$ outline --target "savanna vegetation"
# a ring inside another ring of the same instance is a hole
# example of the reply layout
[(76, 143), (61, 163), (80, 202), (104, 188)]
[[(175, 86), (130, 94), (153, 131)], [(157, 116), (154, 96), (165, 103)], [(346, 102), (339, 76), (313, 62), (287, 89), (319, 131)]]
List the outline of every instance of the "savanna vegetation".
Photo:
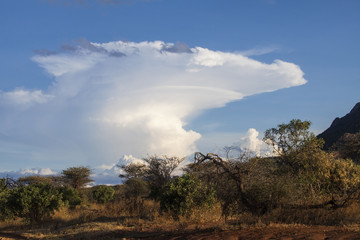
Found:
[[(234, 226), (280, 224), (328, 225), (343, 225), (352, 226), (360, 223), (360, 151), (360, 134), (345, 134), (328, 152), (322, 149), (324, 142), (309, 131), (311, 122), (295, 119), (267, 130), (264, 135), (264, 142), (270, 145), (274, 152), (272, 156), (261, 156), (240, 148), (226, 147), (223, 154), (205, 153), (194, 153), (194, 161), (183, 167), (175, 177), (174, 172), (184, 162), (184, 158), (161, 156), (147, 156), (142, 163), (134, 163), (124, 166), (119, 166), (122, 170), (120, 177), (123, 183), (115, 186), (103, 186), (85, 187), (92, 181), (90, 167), (71, 167), (62, 171), (61, 176), (30, 176), (17, 179), (7, 178), (0, 179), (0, 209), (1, 229), (6, 230), (23, 228), (34, 238), (59, 239), (69, 238), (76, 239), (107, 239), (104, 229), (110, 231), (120, 231), (125, 228), (131, 228), (137, 231), (145, 231), (150, 228), (159, 232), (164, 228), (174, 231), (192, 226), (198, 230), (205, 228), (223, 228)], [(69, 230), (69, 226), (76, 226), (79, 231)], [(92, 232), (92, 235), (84, 235), (78, 232)], [(30, 233), (35, 228), (44, 230)]]

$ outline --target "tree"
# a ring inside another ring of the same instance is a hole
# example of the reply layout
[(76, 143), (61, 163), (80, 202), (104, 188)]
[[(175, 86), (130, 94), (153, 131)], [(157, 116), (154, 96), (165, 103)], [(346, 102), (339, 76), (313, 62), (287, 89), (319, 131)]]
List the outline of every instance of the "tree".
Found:
[(144, 164), (132, 163), (126, 166), (121, 166), (124, 172), (124, 173), (119, 175), (119, 177), (124, 178), (128, 180), (137, 178), (143, 180), (148, 183), (151, 190), (150, 195), (153, 198), (158, 200), (166, 184), (171, 178), (171, 176), (174, 171), (185, 158), (172, 157), (164, 156), (160, 157), (155, 155), (143, 158)]
[(152, 156), (142, 159), (147, 163), (147, 167), (145, 179), (149, 183), (151, 190), (150, 196), (155, 199), (159, 199), (166, 184), (171, 178), (171, 175), (173, 172), (185, 158), (171, 157), (164, 156), (160, 157), (156, 156)]
[[(297, 171), (297, 172), (309, 167), (310, 162), (306, 159), (312, 152), (320, 151), (324, 143), (323, 139), (319, 139), (312, 133), (309, 130), (311, 123), (310, 121), (302, 121), (298, 119), (293, 119), (287, 124), (280, 124), (277, 128), (273, 128), (266, 130), (264, 136), (263, 141), (273, 147), (274, 152), (278, 157), (279, 163), (289, 167), (287, 170)], [(304, 152), (305, 153), (308, 156), (304, 156)], [(301, 158), (303, 155), (305, 158)]]
[(66, 168), (68, 169), (62, 171), (62, 177), (64, 178), (65, 182), (69, 184), (71, 186), (76, 189), (79, 189), (83, 187), (87, 184), (94, 181), (90, 178), (91, 171), (89, 167), (85, 167), (81, 166), (79, 167), (74, 167)]
[(5, 178), (0, 178), (0, 192), (10, 189), (16, 188), (18, 185), (17, 180), (16, 182), (13, 178), (9, 177), (3, 177)]
[(9, 210), (16, 216), (24, 218), (31, 223), (38, 223), (42, 221), (45, 217), (50, 215), (54, 213), (54, 211), (59, 209), (62, 204), (62, 196), (57, 189), (53, 188), (50, 184), (39, 183), (34, 185), (22, 186), (11, 190), (9, 194), (6, 204)]
[(106, 186), (102, 185), (100, 186), (94, 187), (93, 194), (94, 199), (99, 203), (106, 203), (113, 200), (114, 199), (114, 195), (115, 191), (111, 186)]
[(61, 187), (59, 186), (63, 185), (63, 181), (62, 177), (58, 176), (44, 176), (36, 175), (32, 175), (30, 176), (21, 177), (18, 179), (18, 183), (21, 185), (31, 185), (41, 183), (50, 184), (55, 187)]
[(146, 176), (148, 168), (146, 164), (142, 163), (129, 163), (131, 164), (118, 166), (119, 167), (123, 170), (124, 173), (120, 174), (119, 177), (122, 178), (128, 179), (137, 178), (142, 178)]

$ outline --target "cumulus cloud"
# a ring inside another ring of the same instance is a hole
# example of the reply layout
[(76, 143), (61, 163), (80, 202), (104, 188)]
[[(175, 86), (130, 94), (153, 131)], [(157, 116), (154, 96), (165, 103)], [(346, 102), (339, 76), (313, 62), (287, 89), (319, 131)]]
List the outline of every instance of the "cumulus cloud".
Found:
[(95, 184), (110, 184), (112, 185), (121, 183), (124, 180), (120, 178), (119, 177), (120, 174), (124, 173), (122, 169), (121, 170), (121, 166), (125, 165), (125, 166), (131, 163), (140, 164), (145, 164), (145, 162), (141, 159), (135, 157), (131, 155), (124, 155), (116, 162), (112, 164), (106, 165), (108, 164), (103, 164), (98, 167), (92, 177), (94, 180)]
[(0, 172), (0, 177), (10, 177), (15, 179), (26, 176), (36, 175), (47, 176), (51, 176), (58, 175), (58, 172), (53, 170), (49, 168), (31, 168), (27, 169), (20, 169), (16, 171), (6, 171)]
[(260, 139), (259, 137), (259, 133), (256, 129), (252, 128), (250, 128), (247, 132), (245, 136), (240, 139), (240, 144), (239, 142), (240, 147), (244, 148), (256, 154), (257, 156), (272, 155), (273, 151), (271, 147)]
[[(161, 41), (149, 42), (126, 42), (92, 43), (84, 40), (76, 46), (64, 46), (58, 51), (41, 51), (32, 59), (54, 77), (54, 83), (45, 91), (16, 90), (12, 92), (0, 92), (1, 105), (0, 134), (12, 137), (12, 141), (17, 141), (23, 145), (36, 147), (37, 154), (33, 154), (33, 158), (42, 153), (42, 148), (51, 157), (67, 156), (63, 161), (84, 163), (93, 165), (108, 164), (125, 154), (132, 154), (139, 157), (149, 154), (186, 156), (196, 151), (196, 142), (202, 136), (197, 131), (184, 129), (188, 120), (208, 109), (222, 107), (232, 101), (239, 100), (246, 96), (306, 84), (300, 67), (292, 63), (276, 60), (270, 64), (260, 62), (238, 53), (216, 51), (201, 47), (190, 48), (182, 43), (165, 43)], [(10, 103), (30, 103), (26, 109), (17, 106), (7, 107)], [(256, 135), (254, 131), (248, 134)]]

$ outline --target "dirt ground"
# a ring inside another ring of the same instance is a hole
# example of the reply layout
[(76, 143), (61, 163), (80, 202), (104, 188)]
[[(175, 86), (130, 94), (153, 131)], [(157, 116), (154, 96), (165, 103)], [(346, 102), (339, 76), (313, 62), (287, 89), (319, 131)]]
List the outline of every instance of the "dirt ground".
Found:
[(92, 239), (96, 240), (107, 239), (119, 239), (123, 240), (128, 239), (146, 239), (157, 240), (168, 239), (172, 240), (189, 239), (202, 239), (241, 240), (268, 240), (272, 239), (285, 240), (301, 240), (305, 239), (316, 240), (333, 240), (360, 239), (360, 230), (342, 227), (316, 226), (291, 226), (277, 227), (253, 227), (241, 229), (227, 230), (215, 229), (172, 231), (146, 231), (139, 232), (131, 230), (121, 230), (92, 233), (90, 234), (82, 233), (58, 236), (54, 238), (43, 236), (39, 238), (31, 237), (26, 237), (22, 234), (9, 233), (0, 232), (0, 240), (41, 239)]

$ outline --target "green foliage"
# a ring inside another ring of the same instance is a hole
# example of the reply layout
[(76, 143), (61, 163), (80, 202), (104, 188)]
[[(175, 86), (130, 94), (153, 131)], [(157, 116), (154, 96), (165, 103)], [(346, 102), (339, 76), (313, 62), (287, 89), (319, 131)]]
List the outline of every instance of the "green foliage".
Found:
[(5, 178), (0, 178), (0, 220), (5, 220), (9, 218), (13, 217), (13, 213), (10, 210), (7, 205), (7, 203), (11, 189), (15, 188), (18, 184), (17, 183), (13, 178), (7, 177)]
[(99, 203), (105, 203), (113, 200), (114, 199), (114, 195), (115, 191), (112, 186), (106, 186), (102, 185), (100, 186), (94, 187), (93, 194), (93, 198)]
[(38, 183), (33, 185), (23, 186), (11, 190), (8, 197), (6, 204), (8, 208), (15, 216), (24, 218), (29, 222), (33, 223), (37, 223), (43, 220), (47, 216), (52, 215), (56, 209), (57, 211), (62, 204), (62, 196), (57, 189), (54, 188), (49, 184)]
[(321, 150), (324, 143), (323, 139), (317, 139), (315, 135), (309, 131), (310, 126), (312, 122), (306, 121), (302, 121), (298, 119), (293, 119), (287, 124), (280, 124), (277, 128), (273, 128), (266, 130), (263, 140), (267, 143), (273, 147), (275, 154), (279, 156), (280, 163), (287, 166), (293, 171), (298, 172), (308, 167), (309, 161), (306, 160), (306, 158), (300, 158), (306, 154), (310, 154), (315, 151)]
[(69, 206), (70, 209), (74, 209), (74, 208), (82, 203), (82, 199), (80, 195), (78, 190), (72, 187), (68, 186), (64, 186), (57, 189), (60, 191), (58, 192), (62, 194), (62, 201), (63, 201), (65, 205)]
[(137, 163), (130, 163), (132, 164), (117, 166), (120, 167), (123, 171), (124, 173), (119, 175), (119, 177), (127, 179), (136, 178), (142, 178), (146, 176), (148, 168), (147, 167), (145, 164)]
[(280, 124), (277, 128), (273, 128), (266, 130), (263, 140), (268, 144), (273, 146), (274, 152), (278, 157), (279, 164), (283, 166), (285, 171), (291, 171), (295, 174), (311, 168), (314, 163), (314, 157), (312, 156), (320, 152), (324, 142), (322, 139), (317, 139), (315, 135), (309, 131), (311, 122), (307, 121), (302, 121), (298, 119), (293, 119), (287, 124)]
[(93, 182), (93, 181), (90, 177), (91, 172), (90, 168), (86, 167), (71, 167), (64, 170), (62, 171), (62, 175), (66, 183), (67, 183), (71, 186), (76, 189), (79, 189), (83, 187), (88, 183)]
[(193, 209), (207, 206), (208, 207), (212, 206), (216, 200), (216, 194), (214, 190), (210, 187), (205, 185), (201, 180), (197, 179), (190, 174), (186, 174), (181, 177), (175, 178), (168, 182), (160, 199), (161, 208), (164, 210), (167, 210), (173, 213), (175, 217), (189, 215)]
[(17, 180), (20, 185), (29, 185), (41, 183), (47, 184), (51, 184), (52, 186), (57, 187), (61, 186), (63, 183), (63, 179), (59, 176), (44, 176), (36, 175), (33, 175), (29, 176), (21, 177)]
[(11, 217), (12, 217), (13, 214), (12, 213), (7, 206), (7, 202), (9, 195), (10, 190), (7, 189), (0, 192), (0, 220), (5, 220)]

